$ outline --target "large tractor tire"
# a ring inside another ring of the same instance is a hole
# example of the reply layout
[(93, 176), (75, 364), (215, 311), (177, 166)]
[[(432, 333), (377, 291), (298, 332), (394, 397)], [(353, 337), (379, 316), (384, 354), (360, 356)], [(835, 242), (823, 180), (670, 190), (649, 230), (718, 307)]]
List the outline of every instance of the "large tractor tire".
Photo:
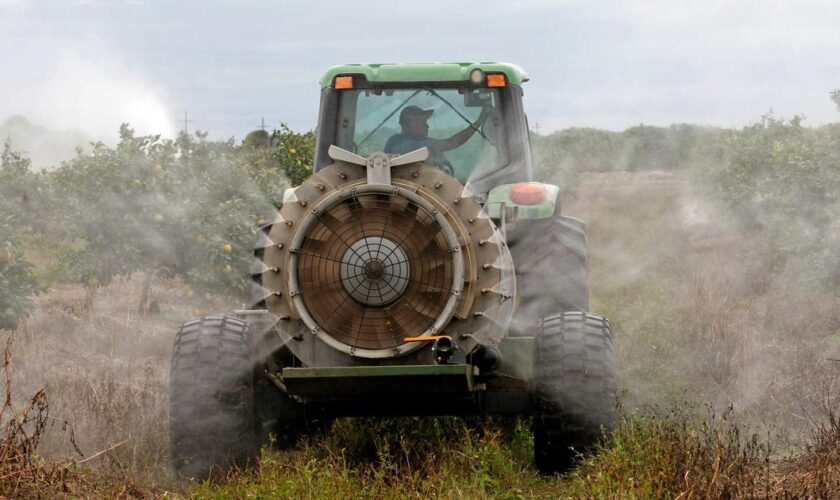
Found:
[(215, 472), (254, 461), (259, 451), (255, 421), (254, 400), (254, 373), (246, 323), (238, 319), (229, 317), (206, 317), (183, 324), (177, 332), (172, 354), (170, 378), (170, 436), (172, 465), (176, 473), (183, 477), (205, 479)]
[(549, 474), (566, 471), (574, 465), (577, 457), (597, 443), (603, 431), (612, 429), (616, 421), (616, 390), (611, 327), (605, 318), (580, 312), (567, 312), (543, 318), (537, 338), (535, 377), (536, 385), (534, 427), (535, 464), (540, 473)]
[(514, 331), (530, 336), (542, 318), (562, 311), (589, 311), (588, 262), (587, 242), (584, 223), (573, 218), (558, 215), (548, 219), (519, 221), (515, 229), (509, 232), (509, 245), (515, 266), (520, 303), (514, 318)]

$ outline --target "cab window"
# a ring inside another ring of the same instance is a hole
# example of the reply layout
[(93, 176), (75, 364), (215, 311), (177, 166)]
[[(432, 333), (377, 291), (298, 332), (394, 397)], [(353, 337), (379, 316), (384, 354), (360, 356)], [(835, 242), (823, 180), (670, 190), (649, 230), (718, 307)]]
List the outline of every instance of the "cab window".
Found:
[(490, 114), (484, 125), (461, 146), (435, 156), (435, 161), (447, 163), (446, 169), (451, 169), (459, 180), (465, 182), (480, 171), (497, 169), (507, 164), (504, 148), (501, 101), (498, 89), (409, 88), (391, 89), (375, 88), (342, 91), (339, 98), (336, 145), (361, 155), (366, 155), (384, 150), (389, 139), (403, 132), (399, 121), (401, 113), (407, 106), (415, 106), (433, 113), (427, 118), (429, 139), (445, 140), (462, 131), (476, 121), (484, 108), (489, 108)]

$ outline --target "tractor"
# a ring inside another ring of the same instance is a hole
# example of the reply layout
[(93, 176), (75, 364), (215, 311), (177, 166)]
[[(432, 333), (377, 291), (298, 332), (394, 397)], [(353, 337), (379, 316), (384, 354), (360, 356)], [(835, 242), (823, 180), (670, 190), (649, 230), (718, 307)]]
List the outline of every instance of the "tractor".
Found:
[(258, 229), (253, 262), (251, 307), (225, 316), (202, 317), (181, 325), (174, 340), (170, 375), (170, 430), (172, 465), (183, 477), (208, 477), (212, 472), (255, 460), (261, 446), (293, 447), (298, 439), (336, 418), (348, 416), (507, 415), (531, 417), (536, 469), (547, 474), (566, 470), (616, 424), (616, 387), (611, 326), (607, 319), (589, 313), (587, 242), (584, 222), (561, 214), (559, 187), (536, 181), (522, 91), (528, 75), (516, 64), (488, 63), (354, 64), (330, 67), (322, 77), (314, 175), (297, 187), (286, 190), (274, 221)]

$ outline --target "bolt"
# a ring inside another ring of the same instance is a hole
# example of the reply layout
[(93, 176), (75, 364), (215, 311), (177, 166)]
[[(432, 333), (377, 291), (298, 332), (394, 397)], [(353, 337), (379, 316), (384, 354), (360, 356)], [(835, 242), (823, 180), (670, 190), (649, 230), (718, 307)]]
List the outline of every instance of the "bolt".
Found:
[(322, 191), (325, 190), (325, 185), (323, 184), (316, 184), (315, 188)]
[(442, 187), (442, 183), (441, 182), (437, 182), (434, 184), (434, 188), (436, 189), (440, 189)]
[(486, 263), (482, 265), (482, 269), (486, 270), (492, 267), (492, 263)]
[(412, 173), (412, 177), (415, 178), (419, 177), (420, 173), (419, 171), (415, 171)]
[(284, 244), (282, 243), (277, 243), (276, 245), (278, 249), (280, 249), (284, 248)]
[(341, 172), (339, 172), (338, 175), (342, 180), (345, 180), (347, 177), (347, 175)]
[(292, 227), (293, 223), (293, 221), (289, 220), (290, 221), (285, 221), (285, 223), (288, 227)]
[(301, 207), (305, 207), (307, 206), (307, 202), (305, 200), (301, 200), (299, 203)]

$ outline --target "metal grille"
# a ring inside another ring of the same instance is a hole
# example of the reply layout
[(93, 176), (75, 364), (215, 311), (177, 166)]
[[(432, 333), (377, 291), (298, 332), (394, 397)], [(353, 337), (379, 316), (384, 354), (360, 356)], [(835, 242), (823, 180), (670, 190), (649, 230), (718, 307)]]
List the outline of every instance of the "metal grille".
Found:
[(300, 246), (296, 249), (298, 290), (314, 322), (334, 339), (353, 348), (366, 349), (389, 349), (403, 344), (403, 337), (418, 335), (428, 330), (442, 313), (452, 293), (454, 276), (452, 254), (441, 226), (433, 213), (398, 194), (377, 192), (355, 194), (348, 196), (317, 213)]

